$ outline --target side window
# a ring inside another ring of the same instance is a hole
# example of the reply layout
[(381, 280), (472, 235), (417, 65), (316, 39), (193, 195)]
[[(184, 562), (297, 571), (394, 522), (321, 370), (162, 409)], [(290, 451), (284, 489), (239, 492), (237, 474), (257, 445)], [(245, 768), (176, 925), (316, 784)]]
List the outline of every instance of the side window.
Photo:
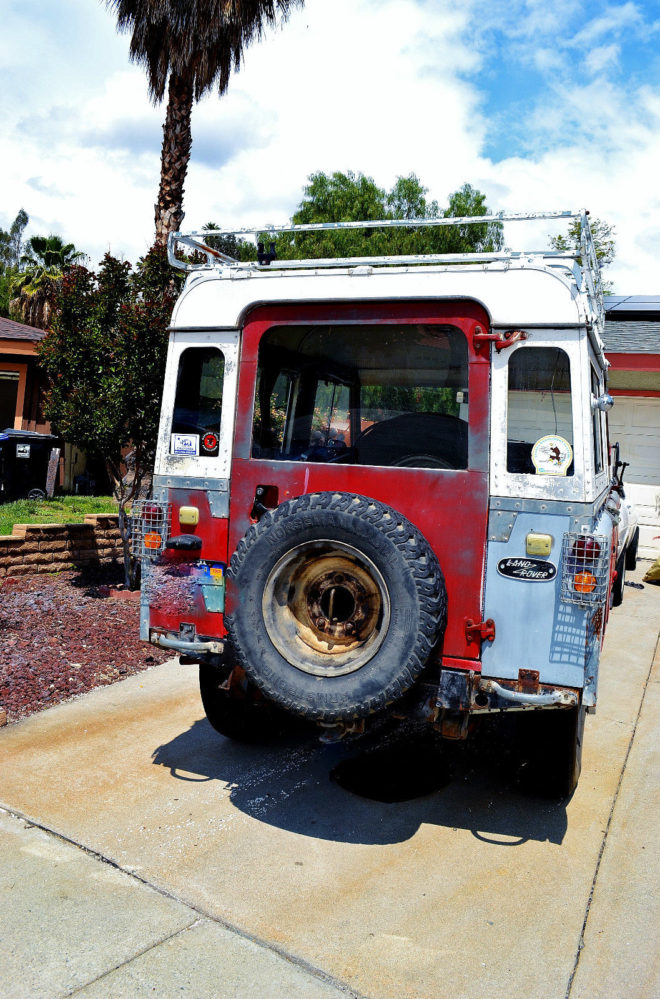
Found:
[(282, 371), (272, 368), (260, 367), (258, 371), (253, 428), (253, 457), (274, 457), (288, 449), (285, 434), (287, 423), (287, 415), (291, 411), (298, 381), (294, 372)]
[(224, 356), (219, 349), (212, 347), (191, 347), (184, 350), (180, 357), (170, 441), (170, 453), (176, 455), (214, 457), (219, 454), (219, 445), (222, 405), (224, 370)]
[[(596, 475), (603, 470), (603, 451), (602, 422), (600, 410), (592, 410), (592, 430), (594, 454), (594, 467)], [(595, 370), (592, 365), (591, 370), (591, 393), (597, 399), (602, 393), (602, 386), (600, 385), (599, 378)]]
[(514, 473), (557, 475), (573, 475), (573, 432), (570, 367), (568, 355), (563, 350), (553, 347), (521, 347), (513, 354), (509, 362), (508, 374), (507, 445), (507, 471)]

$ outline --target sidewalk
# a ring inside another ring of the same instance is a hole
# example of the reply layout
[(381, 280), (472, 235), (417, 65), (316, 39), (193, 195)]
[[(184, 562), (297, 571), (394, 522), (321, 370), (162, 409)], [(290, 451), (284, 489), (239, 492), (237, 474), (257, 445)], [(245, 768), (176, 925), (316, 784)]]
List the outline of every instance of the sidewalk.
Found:
[(2, 897), (2, 993), (5, 999), (47, 999), (74, 995), (83, 999), (134, 999), (188, 996), (198, 999), (231, 999), (259, 996), (287, 999), (342, 999), (353, 993), (326, 983), (319, 972), (310, 971), (230, 929), (110, 865), (101, 858), (5, 812), (0, 812), (0, 853), (3, 859), (0, 886)]

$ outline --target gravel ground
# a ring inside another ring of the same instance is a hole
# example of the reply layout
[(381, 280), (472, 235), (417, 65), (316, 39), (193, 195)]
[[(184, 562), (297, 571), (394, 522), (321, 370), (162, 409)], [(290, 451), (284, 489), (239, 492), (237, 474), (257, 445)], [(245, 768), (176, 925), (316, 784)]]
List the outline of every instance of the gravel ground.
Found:
[(139, 640), (139, 603), (135, 596), (122, 593), (117, 570), (110, 568), (83, 573), (75, 571), (0, 579), (0, 708), (4, 708), (10, 722), (99, 686), (106, 685), (165, 661), (171, 654)]

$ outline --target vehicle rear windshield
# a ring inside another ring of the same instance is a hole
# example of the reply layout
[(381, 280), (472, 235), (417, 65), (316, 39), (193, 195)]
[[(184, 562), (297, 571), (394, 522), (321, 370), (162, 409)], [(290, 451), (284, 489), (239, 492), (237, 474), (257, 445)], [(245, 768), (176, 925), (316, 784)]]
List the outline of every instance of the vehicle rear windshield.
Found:
[(214, 347), (191, 347), (183, 350), (179, 362), (174, 411), (170, 442), (170, 453), (185, 456), (214, 457), (218, 455), (222, 404), (224, 369), (224, 357), (221, 351)]
[(573, 475), (573, 424), (572, 417), (570, 365), (567, 352), (555, 347), (523, 347), (517, 349), (510, 359), (508, 368), (507, 471), (515, 473), (558, 475)]
[(446, 469), (466, 469), (468, 460), (468, 348), (463, 332), (451, 325), (342, 324), (274, 327), (263, 336), (260, 346), (253, 432), (252, 457), (282, 460)]

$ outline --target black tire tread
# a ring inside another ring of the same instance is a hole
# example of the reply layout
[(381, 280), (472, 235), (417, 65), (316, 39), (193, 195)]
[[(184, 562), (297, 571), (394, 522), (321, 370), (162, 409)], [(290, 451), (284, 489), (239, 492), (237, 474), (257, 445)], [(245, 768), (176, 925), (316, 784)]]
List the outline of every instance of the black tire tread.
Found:
[(221, 686), (227, 679), (231, 670), (231, 665), (219, 667), (201, 663), (199, 667), (199, 682), (201, 699), (207, 719), (214, 730), (220, 734), (235, 741), (247, 744), (266, 744), (279, 736), (284, 730), (284, 718), (275, 706), (251, 696), (249, 690), (243, 698), (234, 697)]
[(625, 568), (630, 571), (635, 571), (637, 564), (637, 557), (639, 541), (639, 527), (637, 527), (630, 543), (626, 548), (625, 559)]

